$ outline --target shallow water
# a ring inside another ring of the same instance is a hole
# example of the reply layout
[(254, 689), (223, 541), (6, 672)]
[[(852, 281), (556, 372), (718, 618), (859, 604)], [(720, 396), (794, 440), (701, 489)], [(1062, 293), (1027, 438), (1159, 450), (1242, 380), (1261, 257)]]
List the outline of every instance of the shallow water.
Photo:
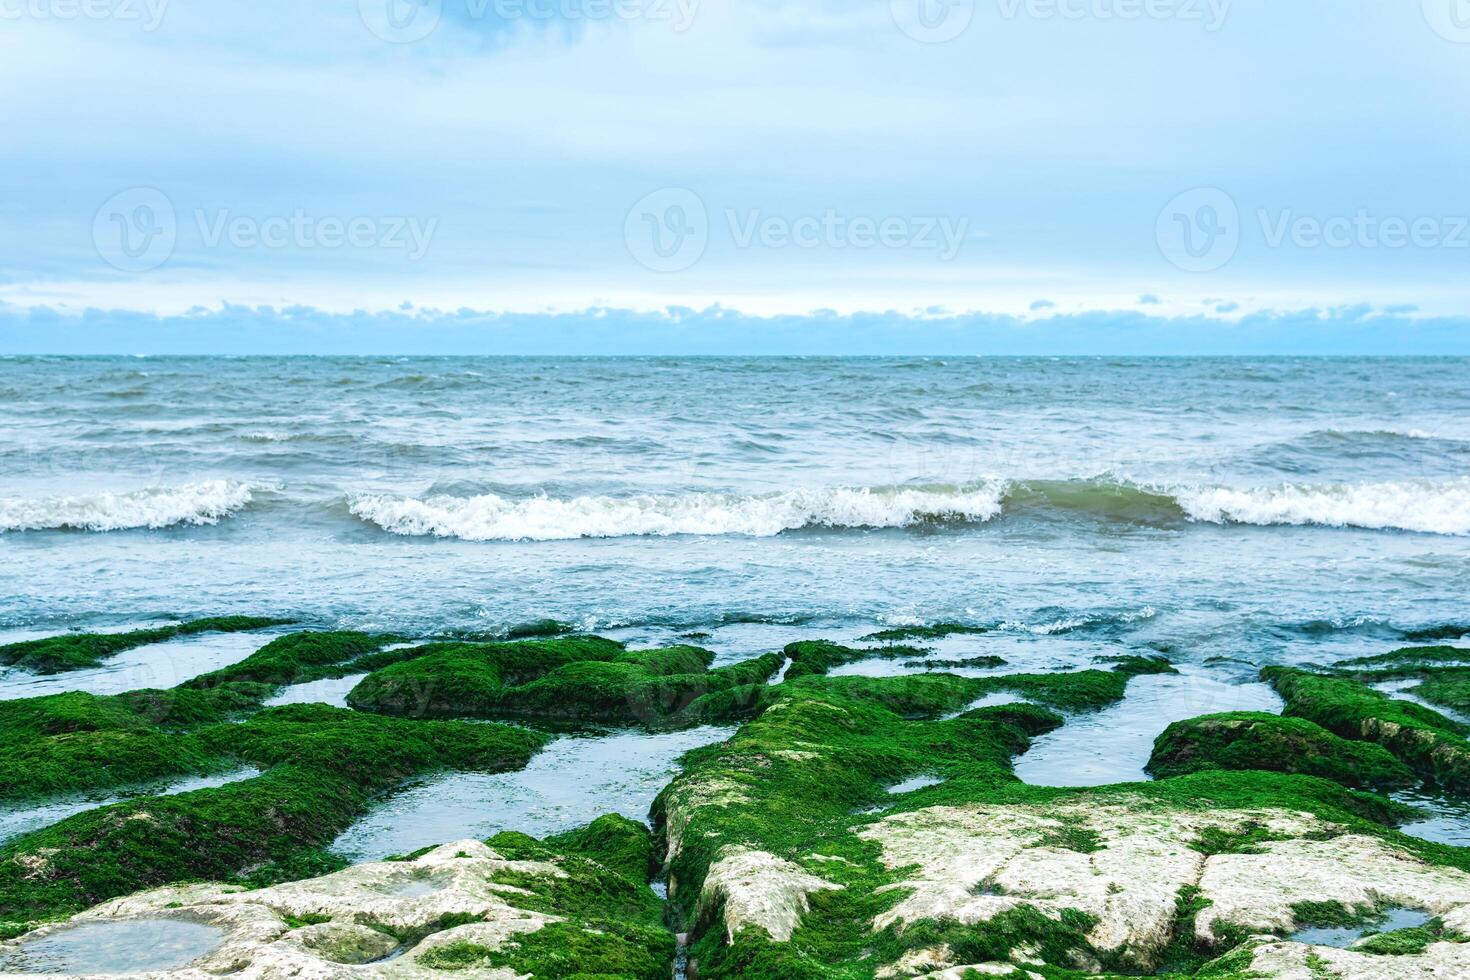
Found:
[(373, 860), (456, 839), (485, 839), (507, 829), (541, 837), (577, 828), (606, 813), (618, 813), (633, 820), (645, 820), (655, 796), (678, 771), (677, 759), (690, 749), (728, 739), (734, 729), (705, 727), (680, 732), (654, 734), (630, 732), (599, 736), (567, 736), (556, 738), (521, 771), (500, 774), (454, 773), (440, 775), (386, 797), (334, 842), (332, 849), (355, 861)]
[(1422, 681), (1417, 678), (1400, 679), (1375, 685), (1376, 689), (1399, 700), (1404, 700), (1432, 710), (1452, 720), (1470, 726), (1470, 717), (1452, 708), (1440, 705), (1411, 693), (1407, 689), (1417, 686)]
[(1022, 695), (1007, 691), (996, 691), (977, 699), (958, 711), (942, 716), (942, 720), (950, 720), (968, 712), (982, 708), (993, 707), (1025, 702), (1027, 699)]
[(1450, 799), (1439, 795), (1421, 791), (1394, 794), (1393, 799), (1427, 810), (1428, 814), (1423, 818), (1404, 825), (1399, 828), (1405, 834), (1434, 842), (1459, 846), (1470, 846), (1470, 801)]
[(1179, 675), (1145, 675), (1131, 679), (1123, 702), (1096, 712), (1069, 716), (1065, 725), (1034, 740), (1030, 749), (1015, 761), (1015, 774), (1032, 785), (1063, 786), (1088, 786), (1149, 779), (1144, 770), (1155, 740), (1170, 723), (1206, 714), (1230, 711), (1281, 712), (1282, 700), (1264, 683), (1228, 683), (1219, 673), (1183, 666)]
[(1418, 910), (1402, 909), (1392, 909), (1387, 912), (1383, 920), (1364, 925), (1345, 927), (1313, 927), (1300, 930), (1288, 936), (1289, 940), (1312, 945), (1347, 948), (1367, 933), (1384, 933), (1423, 925), (1433, 917), (1429, 914)]
[(212, 925), (172, 919), (138, 919), (92, 922), (61, 928), (47, 935), (31, 940), (23, 940), (16, 948), (0, 952), (0, 971), (21, 974), (119, 974), (178, 969), (216, 950), (223, 943), (224, 931)]
[(886, 788), (886, 792), (892, 795), (897, 795), (912, 792), (916, 790), (944, 783), (943, 777), (931, 774), (921, 774), (909, 778)]
[(198, 675), (242, 661), (281, 633), (276, 630), (235, 633), (205, 633), (137, 647), (118, 654), (99, 667), (48, 675), (38, 675), (19, 669), (0, 669), (0, 701), (76, 691), (107, 695), (148, 688), (167, 689)]
[(338, 707), (347, 707), (346, 696), (367, 674), (361, 673), (337, 678), (330, 678), (286, 687), (265, 702), (266, 707), (306, 703), (322, 703)]
[(243, 768), (229, 773), (187, 778), (150, 787), (139, 787), (127, 795), (114, 794), (102, 797), (71, 796), (50, 800), (41, 804), (13, 807), (0, 804), (0, 843), (20, 835), (49, 826), (78, 813), (130, 799), (146, 796), (168, 796), (196, 790), (218, 787), (258, 776), (260, 772), (253, 768)]
[(497, 628), (548, 616), (665, 643), (692, 629), (714, 633), (710, 648), (749, 655), (810, 635), (857, 635), (884, 626), (952, 620), (1052, 633), (1060, 645), (1169, 646), (1188, 660), (1230, 655), (1261, 664), (1380, 652), (1410, 628), (1462, 621), (1470, 575), (1470, 359), (874, 358), (576, 358), (6, 358), (0, 367), (0, 587), (0, 629), (47, 631), (169, 614), (276, 613), (314, 624), (420, 631)]

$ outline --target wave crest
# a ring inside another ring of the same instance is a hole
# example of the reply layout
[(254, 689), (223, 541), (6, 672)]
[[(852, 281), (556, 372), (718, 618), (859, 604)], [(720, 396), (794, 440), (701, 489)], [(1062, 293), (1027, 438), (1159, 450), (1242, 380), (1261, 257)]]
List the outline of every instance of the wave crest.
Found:
[(1176, 498), (1192, 521), (1262, 525), (1309, 525), (1399, 530), (1450, 535), (1470, 535), (1470, 478), (1445, 481), (1421, 481), (1347, 485), (1283, 485), (1278, 487), (1245, 489), (1205, 488), (1175, 492)]
[(984, 522), (1000, 514), (1004, 483), (989, 483), (967, 487), (898, 488), (846, 488), (795, 490), (762, 495), (702, 493), (620, 498), (593, 495), (561, 500), (544, 496), (514, 501), (492, 493), (469, 497), (432, 496), (424, 499), (386, 495), (363, 495), (349, 502), (351, 514), (394, 534), (461, 538), (467, 540), (550, 540), (631, 536), (734, 535), (765, 537), (800, 528), (886, 528), (947, 521)]
[(0, 498), (0, 533), (11, 531), (63, 529), (100, 532), (142, 528), (156, 529), (179, 525), (210, 525), (232, 515), (249, 504), (257, 487), (229, 480), (214, 480), (169, 487), (155, 487), (126, 492), (33, 498)]
[(602, 496), (508, 498), (492, 493), (465, 496), (437, 493), (421, 498), (382, 494), (360, 495), (347, 502), (350, 514), (393, 534), (475, 540), (555, 540), (633, 536), (730, 535), (765, 537), (803, 528), (897, 528), (936, 523), (986, 523), (1004, 514), (1069, 519), (1082, 518), (1169, 527), (1189, 522), (1262, 525), (1309, 525), (1461, 535), (1470, 534), (1470, 477), (1451, 480), (1347, 485), (1329, 484), (1242, 488), (1211, 486), (1146, 486), (1113, 479), (1014, 482), (996, 479), (962, 486), (803, 489), (756, 495), (697, 493), (622, 497)]

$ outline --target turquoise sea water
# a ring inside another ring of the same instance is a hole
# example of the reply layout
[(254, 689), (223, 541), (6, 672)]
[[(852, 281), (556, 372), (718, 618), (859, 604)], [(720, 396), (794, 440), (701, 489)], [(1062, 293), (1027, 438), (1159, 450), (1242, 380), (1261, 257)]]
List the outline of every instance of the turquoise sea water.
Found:
[(852, 637), (882, 626), (954, 620), (996, 628), (967, 642), (1016, 661), (1064, 665), (1126, 648), (1161, 649), (1186, 662), (1226, 657), (1241, 664), (1326, 659), (1416, 638), (1458, 638), (1470, 620), (1470, 359), (327, 359), (5, 358), (0, 360), (0, 628), (5, 637), (181, 616), (247, 613), (294, 616), (307, 623), (410, 630), (489, 629), (549, 616), (637, 641), (697, 631), (725, 658), (764, 650), (802, 636)]

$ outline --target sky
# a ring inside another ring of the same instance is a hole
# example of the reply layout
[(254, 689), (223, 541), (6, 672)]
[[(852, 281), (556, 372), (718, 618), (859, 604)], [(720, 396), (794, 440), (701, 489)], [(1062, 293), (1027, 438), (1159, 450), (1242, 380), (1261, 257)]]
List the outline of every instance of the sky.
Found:
[(0, 0), (0, 353), (1470, 353), (1470, 0), (251, 0)]

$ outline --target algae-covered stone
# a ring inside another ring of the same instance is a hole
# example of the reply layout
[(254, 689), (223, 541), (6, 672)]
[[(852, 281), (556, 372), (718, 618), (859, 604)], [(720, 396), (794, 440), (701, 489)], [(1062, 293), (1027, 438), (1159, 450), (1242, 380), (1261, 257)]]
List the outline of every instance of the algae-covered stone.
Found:
[(99, 666), (109, 658), (130, 649), (179, 637), (210, 632), (234, 632), (255, 630), (283, 624), (285, 620), (243, 616), (230, 616), (195, 620), (179, 624), (117, 633), (76, 633), (0, 645), (0, 665), (15, 666), (42, 674), (51, 674)]
[(1342, 737), (1376, 743), (1385, 748), (1422, 777), (1439, 783), (1449, 790), (1461, 793), (1470, 792), (1470, 747), (1465, 726), (1430, 709), (1405, 701), (1392, 699), (1353, 679), (1325, 676), (1297, 669), (1274, 667), (1261, 672), (1286, 701), (1286, 714), (1309, 720)]
[(363, 812), (372, 794), (390, 788), (412, 775), (446, 767), (495, 772), (522, 767), (546, 740), (545, 736), (505, 726), (451, 722), (408, 722), (315, 705), (298, 705), (261, 712), (245, 722), (202, 729), (195, 736), (217, 756), (228, 756), (266, 771), (260, 776), (224, 786), (164, 797), (134, 800), (78, 814), (48, 828), (17, 838), (0, 849), (0, 931), (13, 932), (19, 923), (67, 914), (119, 895), (175, 881), (241, 875), (272, 865), (291, 867), (333, 839)]
[(1213, 769), (1270, 771), (1320, 776), (1348, 786), (1379, 789), (1403, 788), (1419, 781), (1411, 770), (1380, 745), (1343, 739), (1307, 720), (1250, 712), (1238, 712), (1199, 717), (1171, 724), (1157, 739), (1146, 771), (1160, 778)]
[(589, 722), (655, 725), (678, 722), (682, 713), (703, 695), (762, 683), (781, 668), (782, 658), (775, 654), (712, 670), (713, 653), (691, 646), (629, 651), (616, 642), (595, 637), (568, 637), (556, 639), (512, 643), (452, 644), (370, 674), (348, 695), (349, 704), (359, 709), (411, 717), (464, 717), (542, 719), (563, 722)]
[[(479, 980), (603, 975), (631, 980), (662, 980), (671, 974), (674, 939), (658, 922), (658, 903), (641, 879), (629, 879), (584, 857), (545, 851), (533, 859), (514, 858), (478, 841), (464, 840), (435, 847), (413, 860), (363, 864), (317, 878), (249, 891), (230, 885), (192, 885), (164, 888), (108, 902), (0, 947), (0, 964), (9, 950), (84, 923), (170, 920), (207, 924), (221, 931), (216, 949), (166, 974), (179, 980), (199, 980), (224, 975), (250, 980), (393, 978), (461, 977)], [(96, 951), (97, 973), (106, 971), (106, 950)], [(569, 964), (558, 951), (575, 950), (580, 963)]]
[[(1404, 808), (1317, 778), (1255, 771), (1207, 771), (1154, 782), (1085, 790), (1025, 786), (1011, 774), (1010, 760), (1060, 719), (1030, 704), (983, 708), (948, 718), (941, 705), (973, 694), (966, 678), (929, 676), (884, 679), (807, 677), (775, 688), (774, 700), (728, 742), (689, 754), (685, 769), (655, 805), (666, 842), (672, 913), (692, 930), (691, 962), (701, 978), (745, 977), (1072, 976), (1076, 973), (1152, 973), (1245, 980), (1261, 933), (1283, 936), (1313, 920), (1308, 910), (1329, 906), (1368, 916), (1385, 905), (1419, 909), (1450, 924), (1470, 915), (1470, 853), (1396, 835)], [(884, 792), (897, 780), (921, 772), (937, 775), (939, 782), (898, 798)]]

